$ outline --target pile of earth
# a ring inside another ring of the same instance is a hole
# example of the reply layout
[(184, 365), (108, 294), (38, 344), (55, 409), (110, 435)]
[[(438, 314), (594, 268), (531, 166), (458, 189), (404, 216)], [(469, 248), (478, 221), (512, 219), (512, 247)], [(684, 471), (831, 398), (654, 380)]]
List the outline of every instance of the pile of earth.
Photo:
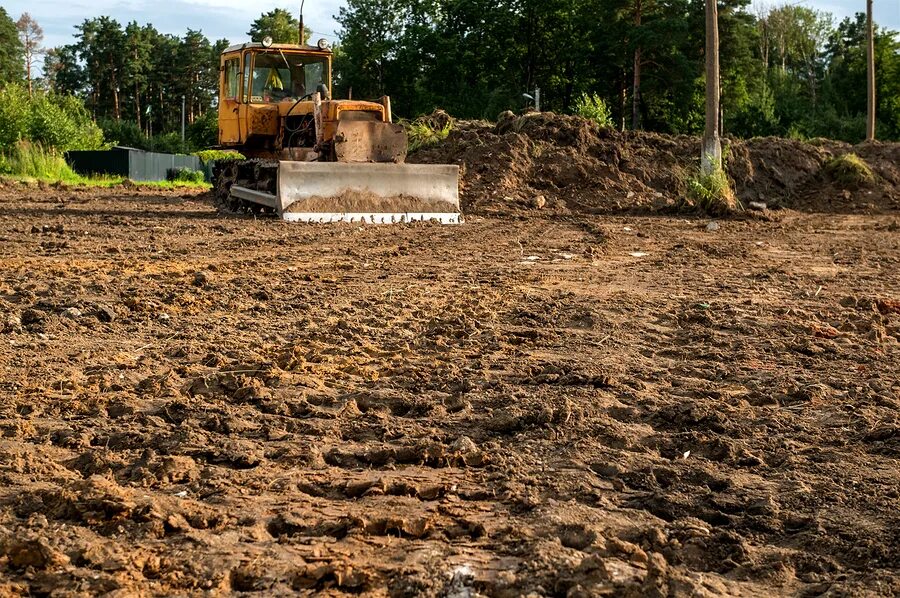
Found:
[[(700, 138), (608, 129), (580, 117), (545, 113), (530, 113), (519, 116), (507, 112), (495, 123), (484, 121), (456, 121), (448, 137), (440, 143), (413, 152), (408, 161), (420, 163), (453, 163), (461, 165), (461, 197), (465, 213), (488, 215), (514, 214), (537, 208), (560, 213), (607, 213), (668, 210), (684, 207), (687, 183), (699, 168)], [(772, 207), (841, 212), (900, 210), (900, 143), (871, 143), (854, 145), (828, 140), (801, 141), (781, 138), (760, 138), (741, 140), (728, 138), (725, 143), (726, 170), (744, 207), (755, 201)], [(874, 175), (873, 181), (857, 184), (842, 183), (829, 173), (828, 164), (835, 158), (853, 152), (866, 163)]]

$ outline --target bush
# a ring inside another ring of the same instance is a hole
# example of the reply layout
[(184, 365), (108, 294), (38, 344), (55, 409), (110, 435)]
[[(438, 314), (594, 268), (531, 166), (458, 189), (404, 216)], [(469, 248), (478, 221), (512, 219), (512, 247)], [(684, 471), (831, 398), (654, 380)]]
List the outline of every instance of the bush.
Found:
[(201, 150), (218, 144), (218, 113), (214, 110), (209, 110), (187, 127), (186, 136), (189, 146), (195, 150)]
[(20, 85), (10, 84), (0, 90), (0, 149), (10, 148), (19, 140), (26, 136), (30, 117), (30, 110), (28, 94), (26, 89)]
[(122, 120), (118, 121), (110, 119), (104, 119), (98, 123), (103, 132), (107, 144), (112, 145), (130, 147), (145, 150), (149, 149), (150, 141), (141, 129), (135, 122)]
[(185, 145), (181, 139), (180, 133), (172, 132), (154, 136), (150, 145), (149, 149), (155, 152), (165, 153), (180, 154), (185, 153)]
[(206, 178), (205, 173), (201, 170), (195, 170), (184, 167), (178, 168), (168, 169), (167, 174), (167, 180), (174, 181), (200, 184), (205, 183)]
[(826, 173), (834, 180), (845, 187), (856, 188), (870, 184), (875, 181), (875, 176), (873, 172), (866, 162), (857, 155), (853, 153), (848, 153), (831, 159), (825, 166)]
[(100, 149), (103, 145), (103, 133), (91, 119), (82, 102), (73, 96), (66, 96), (49, 93), (37, 92), (30, 98), (25, 87), (15, 84), (7, 84), (0, 92), (0, 149), (10, 149), (18, 140), (28, 140), (47, 148), (62, 152), (75, 149)]
[(591, 95), (585, 93), (576, 101), (575, 108), (575, 113), (583, 118), (596, 122), (600, 126), (604, 128), (613, 128), (613, 123), (611, 111), (605, 102), (599, 95), (595, 93)]

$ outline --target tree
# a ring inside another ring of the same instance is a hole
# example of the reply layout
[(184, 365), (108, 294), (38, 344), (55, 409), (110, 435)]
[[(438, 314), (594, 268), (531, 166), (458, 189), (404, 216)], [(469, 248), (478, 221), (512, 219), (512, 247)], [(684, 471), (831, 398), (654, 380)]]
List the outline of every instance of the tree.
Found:
[[(247, 35), (255, 42), (260, 42), (267, 36), (271, 37), (274, 43), (299, 44), (299, 20), (293, 17), (288, 10), (277, 8), (269, 12), (264, 13), (252, 23)], [(303, 44), (308, 42), (311, 32), (305, 29)]]
[(29, 13), (24, 12), (20, 17), (16, 23), (16, 27), (23, 49), (27, 83), (29, 95), (33, 95), (33, 68), (35, 57), (43, 53), (43, 49), (41, 43), (43, 40), (43, 30), (35, 20), (31, 17)]
[(16, 25), (4, 8), (0, 5), (0, 84), (11, 82), (21, 81), (23, 73), (23, 50)]
[(701, 172), (705, 175), (709, 175), (721, 169), (721, 147), (719, 133), (719, 44), (717, 0), (706, 0), (706, 43), (705, 47), (706, 59), (706, 121), (701, 158)]

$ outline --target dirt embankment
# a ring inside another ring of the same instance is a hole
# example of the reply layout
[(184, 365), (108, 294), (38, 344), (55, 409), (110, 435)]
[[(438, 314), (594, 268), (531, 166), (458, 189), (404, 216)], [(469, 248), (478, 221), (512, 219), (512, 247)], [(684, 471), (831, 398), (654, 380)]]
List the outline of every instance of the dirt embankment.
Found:
[[(459, 121), (444, 143), (418, 151), (409, 158), (410, 162), (460, 164), (463, 168), (463, 208), (467, 213), (500, 215), (540, 207), (550, 211), (605, 214), (627, 211), (670, 210), (679, 206), (685, 194), (686, 182), (699, 166), (699, 138), (608, 130), (582, 118), (548, 113), (535, 113), (517, 117), (509, 115), (496, 123)], [(748, 140), (726, 140), (726, 167), (741, 203), (762, 202), (769, 206), (842, 212), (895, 210), (900, 208), (900, 143), (861, 144), (856, 146), (827, 140), (800, 141), (776, 138), (760, 138)], [(858, 185), (841, 184), (828, 174), (826, 166), (833, 158), (852, 152), (861, 157), (876, 175), (873, 183)]]

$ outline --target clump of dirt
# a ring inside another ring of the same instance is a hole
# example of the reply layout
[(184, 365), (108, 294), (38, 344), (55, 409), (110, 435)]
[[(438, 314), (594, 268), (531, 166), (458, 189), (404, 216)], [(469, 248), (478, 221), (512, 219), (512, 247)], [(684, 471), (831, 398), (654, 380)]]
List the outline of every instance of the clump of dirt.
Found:
[[(445, 142), (418, 150), (409, 157), (410, 162), (460, 164), (463, 210), (469, 214), (496, 215), (524, 215), (535, 208), (554, 213), (604, 214), (626, 212), (669, 211), (685, 208), (688, 183), (699, 167), (699, 138), (607, 129), (581, 117), (546, 113), (530, 113), (519, 116), (506, 112), (493, 124), (482, 121), (457, 121)], [(758, 204), (816, 211), (880, 211), (900, 208), (900, 144), (865, 144), (858, 146), (824, 140), (802, 141), (778, 138), (759, 138), (748, 140), (727, 139), (725, 145), (726, 169), (741, 205)], [(830, 175), (826, 167), (833, 159), (853, 153), (874, 173), (874, 180), (868, 185), (849, 185)]]

